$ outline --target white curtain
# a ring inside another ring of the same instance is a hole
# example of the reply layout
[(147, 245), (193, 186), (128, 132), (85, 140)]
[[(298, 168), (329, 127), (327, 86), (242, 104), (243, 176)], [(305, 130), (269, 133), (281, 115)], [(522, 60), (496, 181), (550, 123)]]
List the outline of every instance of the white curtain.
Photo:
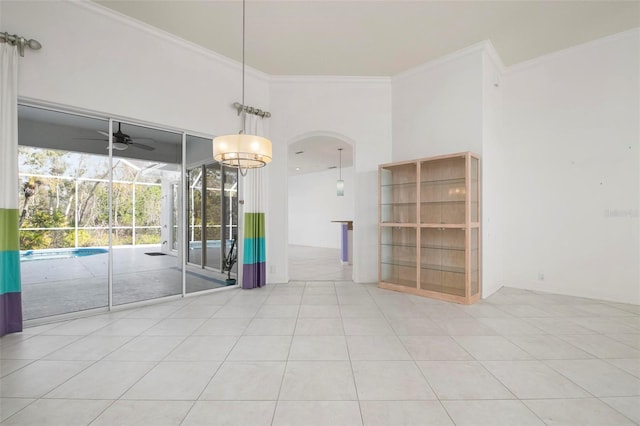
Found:
[(19, 216), (18, 207), (19, 203), (18, 172), (17, 90), (18, 52), (17, 47), (8, 43), (0, 43), (0, 336), (9, 333), (22, 331), (22, 312), (20, 270), (18, 221)]
[[(243, 245), (242, 288), (248, 289), (266, 286), (266, 224), (264, 199), (265, 187), (264, 168), (249, 169), (244, 181), (244, 210)], [(246, 115), (245, 120), (245, 126), (247, 133), (260, 136), (264, 136), (263, 119), (253, 115)]]

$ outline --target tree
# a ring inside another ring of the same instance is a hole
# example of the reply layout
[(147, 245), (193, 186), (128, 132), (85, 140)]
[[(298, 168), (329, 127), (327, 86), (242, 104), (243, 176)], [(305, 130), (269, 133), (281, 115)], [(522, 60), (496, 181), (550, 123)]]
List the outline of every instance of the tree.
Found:
[(30, 199), (36, 194), (37, 189), (37, 185), (41, 182), (35, 179), (36, 178), (32, 178), (28, 180), (30, 181), (25, 182), (22, 189), (24, 196), (23, 206), (19, 222), (19, 227), (23, 227), (22, 226), (27, 216), (28, 212), (28, 207)]
[[(155, 163), (142, 163), (138, 168), (133, 160), (115, 160), (111, 169), (106, 157), (75, 152), (68, 152), (20, 146), (19, 151), (20, 172), (31, 176), (23, 180), (20, 189), (22, 209), (20, 218), (21, 236), (21, 249), (76, 246), (76, 239), (79, 246), (106, 245), (108, 240), (109, 210), (109, 193), (107, 180), (111, 174), (114, 178), (112, 197), (113, 225), (129, 227), (133, 225), (133, 201), (132, 192), (135, 185), (136, 193), (135, 218), (137, 226), (160, 226), (162, 206), (159, 171), (141, 174), (141, 171)], [(132, 228), (116, 230), (114, 244), (132, 244)], [(141, 232), (139, 242), (160, 242), (159, 233), (155, 231)], [(69, 230), (30, 230), (24, 228), (69, 228)], [(89, 230), (78, 230), (78, 236), (74, 232), (75, 226), (97, 228)], [(143, 179), (146, 184), (134, 184), (138, 178)], [(159, 185), (147, 185), (154, 182)]]

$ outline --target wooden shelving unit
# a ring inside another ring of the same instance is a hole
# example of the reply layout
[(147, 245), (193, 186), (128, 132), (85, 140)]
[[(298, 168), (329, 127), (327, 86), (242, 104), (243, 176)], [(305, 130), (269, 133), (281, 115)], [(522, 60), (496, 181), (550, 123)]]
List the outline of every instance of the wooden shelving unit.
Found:
[(424, 296), (465, 304), (472, 304), (481, 297), (480, 202), (480, 161), (477, 155), (467, 152), (379, 166), (379, 287)]

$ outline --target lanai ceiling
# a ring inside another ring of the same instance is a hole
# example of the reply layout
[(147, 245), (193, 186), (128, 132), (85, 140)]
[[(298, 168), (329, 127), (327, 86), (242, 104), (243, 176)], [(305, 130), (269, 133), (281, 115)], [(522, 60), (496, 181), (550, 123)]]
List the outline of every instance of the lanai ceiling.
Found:
[[(499, 1), (409, 1), (381, 0), (376, 1), (306, 0), (290, 1), (248, 0), (246, 8), (247, 43), (246, 60), (248, 65), (272, 75), (312, 75), (391, 76), (444, 55), (485, 40), (491, 40), (505, 65), (512, 65), (549, 53), (640, 26), (640, 1), (531, 1), (521, 0)], [(236, 60), (241, 60), (241, 1), (137, 0), (115, 1), (97, 1), (104, 6)]]

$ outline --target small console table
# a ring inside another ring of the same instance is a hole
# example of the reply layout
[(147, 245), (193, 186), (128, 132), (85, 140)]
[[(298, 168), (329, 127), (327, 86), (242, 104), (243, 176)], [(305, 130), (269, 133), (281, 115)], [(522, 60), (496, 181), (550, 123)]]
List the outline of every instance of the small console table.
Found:
[(345, 264), (352, 265), (353, 261), (353, 221), (343, 220), (336, 220), (331, 223), (341, 223), (341, 254), (340, 259), (341, 263)]

